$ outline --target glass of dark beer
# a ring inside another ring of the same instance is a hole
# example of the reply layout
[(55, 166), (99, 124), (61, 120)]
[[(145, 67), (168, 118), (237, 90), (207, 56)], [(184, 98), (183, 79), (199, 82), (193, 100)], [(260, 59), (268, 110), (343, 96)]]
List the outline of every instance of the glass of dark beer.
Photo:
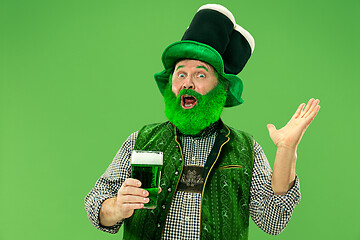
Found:
[(163, 163), (163, 153), (159, 151), (153, 151), (133, 150), (131, 157), (131, 168), (132, 172), (131, 177), (138, 180), (142, 182), (142, 186), (141, 187), (149, 192), (148, 198), (151, 200), (147, 203), (143, 205), (145, 209), (152, 209), (156, 208), (161, 174), (161, 170)]

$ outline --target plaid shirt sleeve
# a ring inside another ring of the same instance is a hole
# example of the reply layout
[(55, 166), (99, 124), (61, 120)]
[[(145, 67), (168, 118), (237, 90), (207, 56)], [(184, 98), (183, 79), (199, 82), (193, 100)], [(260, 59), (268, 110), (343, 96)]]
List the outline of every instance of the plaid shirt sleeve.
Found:
[(249, 209), (251, 217), (257, 226), (258, 226), (264, 231), (269, 234), (274, 235), (280, 234), (284, 229), (289, 221), (294, 208), (299, 202), (301, 198), (299, 180), (296, 175), (294, 186), (284, 196), (280, 195), (275, 195), (272, 190), (271, 181), (272, 171), (267, 159), (260, 145), (254, 140), (254, 151), (255, 155), (252, 180), (250, 192), (250, 205)]
[(115, 225), (111, 227), (102, 226), (99, 221), (99, 214), (100, 208), (102, 204), (105, 200), (109, 198), (116, 197), (119, 189), (125, 179), (130, 177), (131, 173), (130, 164), (130, 156), (135, 144), (135, 142), (138, 132), (134, 132), (136, 133), (131, 134), (128, 138), (123, 144), (111, 163), (105, 172), (97, 181), (94, 187), (87, 195), (84, 200), (85, 206), (89, 220), (96, 228), (105, 232), (113, 233), (113, 234), (118, 232), (123, 222), (120, 222)]

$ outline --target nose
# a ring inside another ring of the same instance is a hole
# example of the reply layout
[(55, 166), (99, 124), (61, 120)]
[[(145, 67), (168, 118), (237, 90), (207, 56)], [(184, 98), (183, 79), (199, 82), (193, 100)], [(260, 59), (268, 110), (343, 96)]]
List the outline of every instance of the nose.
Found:
[(195, 86), (193, 80), (191, 76), (189, 76), (185, 79), (184, 80), (182, 87), (184, 89), (195, 89)]

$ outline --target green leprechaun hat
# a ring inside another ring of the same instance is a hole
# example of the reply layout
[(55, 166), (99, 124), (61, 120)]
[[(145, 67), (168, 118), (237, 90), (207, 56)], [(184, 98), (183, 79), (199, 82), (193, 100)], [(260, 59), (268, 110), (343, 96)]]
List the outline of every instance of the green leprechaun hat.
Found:
[(203, 61), (213, 66), (221, 78), (228, 81), (228, 92), (225, 107), (232, 107), (244, 103), (241, 97), (243, 89), (243, 84), (241, 79), (237, 75), (243, 68), (254, 50), (255, 43), (253, 38), (250, 33), (240, 26), (236, 24), (235, 19), (231, 12), (223, 6), (216, 4), (208, 4), (199, 8), (190, 25), (184, 34), (181, 40), (170, 45), (165, 49), (162, 55), (162, 61), (165, 69), (161, 72), (155, 74), (155, 79), (162, 94), (163, 94), (167, 84), (169, 83), (169, 77), (173, 71), (176, 63), (182, 59), (193, 59)]

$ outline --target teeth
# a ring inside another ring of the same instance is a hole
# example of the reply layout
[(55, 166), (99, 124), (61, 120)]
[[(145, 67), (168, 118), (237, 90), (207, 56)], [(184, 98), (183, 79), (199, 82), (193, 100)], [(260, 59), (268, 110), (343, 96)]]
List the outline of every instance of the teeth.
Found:
[(186, 104), (183, 106), (188, 107), (192, 106), (192, 104)]

